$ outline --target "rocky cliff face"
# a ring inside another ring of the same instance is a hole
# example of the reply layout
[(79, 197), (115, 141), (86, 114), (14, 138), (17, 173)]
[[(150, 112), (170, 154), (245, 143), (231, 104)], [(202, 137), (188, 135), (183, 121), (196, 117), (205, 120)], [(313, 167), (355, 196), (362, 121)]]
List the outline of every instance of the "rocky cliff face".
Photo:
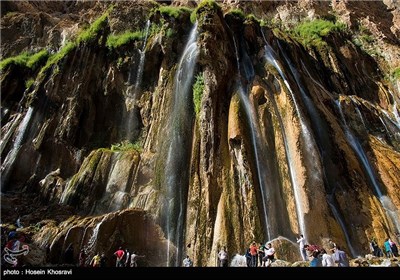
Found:
[[(368, 253), (368, 240), (375, 236), (381, 245), (386, 237), (395, 238), (395, 232), (400, 232), (400, 169), (399, 65), (399, 8), (395, 2), (300, 1), (296, 2), (271, 1), (252, 3), (245, 1), (174, 1), (166, 3), (135, 1), (20, 2), (2, 1), (1, 123), (2, 193), (24, 192), (37, 194), (42, 204), (69, 206), (72, 212), (85, 218), (72, 217), (62, 222), (47, 223), (34, 237), (35, 246), (47, 253), (47, 262), (60, 263), (60, 250), (72, 241), (76, 252), (83, 248), (92, 254), (100, 250), (108, 253), (120, 245), (135, 250), (148, 250), (148, 266), (179, 266), (185, 254), (189, 254), (197, 266), (214, 266), (216, 253), (222, 245), (227, 247), (230, 256), (244, 252), (251, 241), (276, 241), (278, 258), (294, 261), (301, 258), (294, 237), (303, 233), (309, 243), (326, 246), (329, 238), (340, 244), (350, 256)], [(104, 221), (104, 234), (94, 229)]]

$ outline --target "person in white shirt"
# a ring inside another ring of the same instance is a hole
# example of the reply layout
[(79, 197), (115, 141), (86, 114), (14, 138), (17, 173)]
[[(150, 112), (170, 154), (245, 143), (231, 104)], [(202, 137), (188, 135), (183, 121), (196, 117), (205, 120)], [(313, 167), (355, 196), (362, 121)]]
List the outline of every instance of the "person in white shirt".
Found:
[(224, 246), (218, 254), (219, 266), (220, 267), (227, 267), (228, 265), (228, 255)]
[(265, 265), (266, 267), (270, 266), (272, 262), (274, 259), (275, 249), (273, 248), (271, 243), (268, 243), (266, 246), (265, 252), (265, 256), (263, 260), (265, 259), (266, 263)]
[(300, 250), (303, 261), (307, 261), (308, 259), (305, 246), (306, 242), (306, 241), (303, 235), (300, 235), (300, 238), (297, 239), (297, 243), (299, 243)]
[(192, 267), (193, 265), (193, 263), (188, 255), (187, 255), (185, 259), (183, 261), (183, 266), (186, 267)]
[(322, 266), (325, 267), (334, 267), (335, 265), (335, 264), (334, 260), (332, 256), (328, 254), (327, 253), (325, 249), (323, 249), (321, 250), (322, 256)]

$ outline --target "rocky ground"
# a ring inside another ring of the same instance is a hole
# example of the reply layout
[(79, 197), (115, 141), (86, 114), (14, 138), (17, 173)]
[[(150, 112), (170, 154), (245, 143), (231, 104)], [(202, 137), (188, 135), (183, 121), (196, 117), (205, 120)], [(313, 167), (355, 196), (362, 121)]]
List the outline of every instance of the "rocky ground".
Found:
[[(46, 256), (46, 251), (39, 247), (34, 241), (41, 233), (46, 226), (61, 226), (61, 223), (66, 220), (74, 214), (72, 208), (68, 206), (64, 206), (56, 204), (48, 205), (43, 205), (37, 196), (27, 193), (8, 193), (1, 195), (1, 212), (2, 248), (4, 248), (8, 233), (16, 230), (25, 236), (25, 243), (29, 245), (33, 253), (30, 257), (25, 257), (23, 260), (25, 265), (55, 265), (48, 262), (49, 256)], [(350, 260), (350, 267), (396, 267), (400, 266), (400, 257), (391, 258), (377, 257), (370, 255), (364, 257), (360, 257)], [(281, 259), (277, 259), (270, 265), (273, 267), (308, 267), (310, 262), (302, 261), (290, 262)], [(245, 257), (237, 254), (231, 261), (231, 266), (246, 266), (245, 261)], [(17, 229), (16, 222), (19, 216), (23, 228)], [(59, 266), (63, 264), (55, 264)]]

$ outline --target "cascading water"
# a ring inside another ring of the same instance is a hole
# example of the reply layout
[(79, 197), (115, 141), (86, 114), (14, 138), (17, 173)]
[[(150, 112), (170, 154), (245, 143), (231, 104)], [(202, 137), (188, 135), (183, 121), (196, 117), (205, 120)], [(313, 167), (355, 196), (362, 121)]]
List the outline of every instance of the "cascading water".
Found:
[[(139, 94), (143, 75), (145, 59), (145, 51), (150, 25), (150, 20), (147, 20), (145, 30), (143, 43), (142, 47), (139, 51), (140, 55), (139, 64), (136, 70), (136, 76), (133, 83), (127, 87), (126, 92), (126, 98), (125, 102), (127, 111), (127, 116), (124, 118), (127, 120), (126, 131), (126, 139), (130, 140), (134, 137), (133, 133), (137, 120), (135, 105), (137, 99)], [(130, 82), (133, 80), (130, 72), (128, 80)]]
[[(168, 123), (166, 144), (168, 145), (166, 149), (167, 153), (163, 186), (165, 190), (166, 195), (165, 199), (164, 212), (166, 223), (165, 231), (169, 242), (167, 253), (168, 266), (179, 266), (181, 260), (182, 260), (184, 244), (184, 233), (186, 214), (187, 197), (189, 181), (189, 172), (187, 167), (190, 161), (192, 140), (192, 134), (194, 118), (194, 112), (192, 102), (192, 86), (197, 59), (199, 51), (197, 44), (197, 22), (193, 27), (182, 55), (174, 78), (173, 101), (173, 108)], [(175, 245), (175, 252), (172, 251), (171, 243)]]
[(134, 99), (136, 99), (142, 80), (144, 67), (145, 55), (145, 50), (147, 42), (148, 34), (149, 34), (150, 20), (147, 20), (145, 30), (145, 35), (143, 45), (141, 50), (139, 50), (140, 54), (140, 58), (139, 65), (137, 72), (135, 84), (134, 93)]
[(21, 146), (24, 139), (25, 133), (32, 117), (33, 109), (31, 106), (27, 111), (25, 116), (21, 122), (18, 128), (18, 131), (12, 148), (7, 155), (2, 165), (1, 170), (1, 187), (2, 191), (5, 190), (8, 178), (13, 167), (15, 159), (16, 159)]
[(348, 141), (353, 150), (356, 154), (359, 159), (366, 174), (370, 182), (373, 187), (376, 194), (386, 212), (388, 216), (392, 222), (397, 232), (400, 232), (400, 225), (399, 210), (395, 206), (389, 197), (383, 194), (380, 185), (377, 181), (376, 177), (367, 157), (358, 139), (354, 136), (345, 119), (341, 106), (340, 101), (337, 99), (335, 103), (339, 111), (340, 116), (343, 123), (345, 134)]
[(9, 129), (8, 128), (6, 134), (3, 134), (1, 139), (0, 142), (0, 153), (3, 153), (3, 151), (5, 148), (10, 138), (14, 133), (20, 123), (21, 119), (23, 115), (24, 114), (20, 113), (13, 119)]
[(270, 222), (268, 217), (269, 213), (267, 211), (267, 200), (268, 202), (266, 181), (263, 177), (264, 171), (265, 169), (263, 164), (259, 155), (264, 153), (259, 153), (259, 149), (261, 149), (258, 130), (257, 130), (256, 126), (258, 122), (255, 119), (255, 115), (254, 110), (245, 91), (244, 87), (241, 81), (242, 77), (240, 69), (240, 63), (238, 49), (235, 37), (233, 35), (233, 40), (234, 44), (239, 78), (238, 91), (241, 102), (243, 104), (247, 119), (249, 124), (253, 150), (255, 158), (255, 165), (256, 163), (258, 181), (261, 192), (263, 214), (265, 227), (266, 227), (267, 239), (270, 239), (272, 234)]
[[(297, 175), (295, 169), (292, 165), (293, 151), (288, 147), (286, 135), (282, 121), (280, 116), (280, 112), (277, 110), (279, 117), (281, 125), (286, 154), (288, 166), (290, 174), (291, 183), (293, 188), (297, 214), (300, 231), (304, 236), (307, 241), (307, 235), (306, 226), (304, 220), (304, 212), (303, 208), (304, 203), (301, 198), (300, 192), (300, 188), (297, 183)], [(267, 41), (262, 33), (266, 44), (265, 49), (265, 53), (264, 57), (266, 58), (267, 62), (271, 64), (279, 73), (284, 82), (284, 83), (291, 94), (297, 115), (300, 121), (302, 135), (311, 135), (308, 133), (303, 133), (308, 130), (303, 121), (301, 113), (299, 109), (293, 93), (289, 84), (284, 74), (275, 58), (273, 49), (268, 45)]]
[(301, 81), (300, 76), (287, 55), (278, 42), (278, 45), (289, 68), (294, 78), (299, 89), (300, 95), (310, 117), (311, 124), (315, 133), (315, 140), (323, 165), (322, 171), (327, 195), (328, 203), (345, 236), (347, 244), (352, 255), (356, 256), (357, 254), (352, 245), (351, 239), (345, 223), (344, 224), (344, 219), (338, 209), (337, 203), (333, 194), (337, 185), (337, 175), (336, 171), (337, 169), (336, 165), (332, 162), (333, 154), (330, 142), (329, 135), (328, 126), (325, 121), (321, 118), (310, 97), (306, 94), (306, 90)]

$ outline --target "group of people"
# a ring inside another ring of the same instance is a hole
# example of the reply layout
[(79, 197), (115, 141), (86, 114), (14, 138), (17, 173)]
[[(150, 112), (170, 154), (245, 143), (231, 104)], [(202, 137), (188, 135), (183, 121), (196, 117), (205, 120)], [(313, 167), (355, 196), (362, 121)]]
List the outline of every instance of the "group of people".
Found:
[(127, 248), (125, 251), (121, 248), (123, 247), (119, 247), (119, 248), (115, 253), (114, 251), (114, 255), (116, 258), (116, 267), (137, 267), (138, 265), (137, 261), (138, 261), (139, 258), (143, 258), (146, 256), (142, 255), (138, 255), (136, 251), (133, 251), (131, 254)]
[(328, 244), (329, 248), (330, 254), (323, 248), (317, 245), (311, 245), (307, 243), (303, 235), (300, 235), (297, 239), (297, 243), (299, 243), (300, 252), (302, 257), (303, 261), (310, 261), (310, 267), (336, 267), (334, 266), (343, 267), (349, 267), (349, 261), (346, 253), (337, 245), (330, 239)]
[[(138, 267), (138, 258), (144, 258), (145, 256), (138, 255), (136, 251), (130, 253), (128, 249), (124, 250), (120, 247), (116, 252), (115, 250), (114, 255), (116, 259), (115, 267)], [(108, 259), (104, 253), (97, 252), (92, 258), (87, 265), (88, 256), (83, 248), (79, 253), (78, 260), (78, 267), (84, 267), (88, 265), (90, 267), (107, 267)], [(72, 243), (68, 245), (68, 246), (64, 254), (64, 263), (69, 264), (73, 264), (74, 262), (73, 256), (74, 256)]]
[(272, 246), (272, 243), (268, 243), (264, 245), (260, 242), (258, 246), (254, 240), (250, 245), (245, 254), (247, 267), (256, 267), (260, 266), (263, 267), (267, 267), (271, 265), (275, 258), (275, 250)]
[[(390, 258), (391, 257), (399, 257), (398, 250), (396, 243), (391, 240), (390, 238), (386, 238), (384, 243), (383, 245), (385, 252), (386, 257)], [(373, 255), (377, 257), (383, 257), (383, 253), (381, 249), (378, 245), (375, 239), (376, 238), (372, 238), (370, 242), (370, 250)]]

